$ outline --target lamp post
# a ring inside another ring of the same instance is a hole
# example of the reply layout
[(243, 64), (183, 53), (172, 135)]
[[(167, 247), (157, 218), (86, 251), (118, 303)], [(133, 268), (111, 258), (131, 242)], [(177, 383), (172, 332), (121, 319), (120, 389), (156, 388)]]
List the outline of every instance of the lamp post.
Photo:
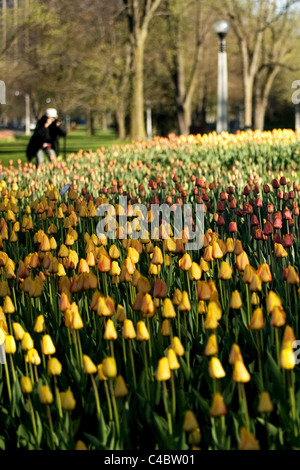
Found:
[(228, 114), (227, 110), (228, 94), (228, 86), (227, 63), (226, 42), (225, 37), (228, 32), (229, 28), (229, 23), (224, 20), (220, 20), (214, 24), (214, 28), (219, 38), (218, 65), (218, 87), (217, 110), (217, 121), (216, 128), (217, 134), (228, 130)]
[(15, 96), (23, 95), (25, 99), (25, 135), (30, 135), (30, 95), (27, 93), (24, 94), (19, 91), (15, 91)]
[(150, 140), (152, 139), (152, 115), (151, 104), (150, 100), (147, 100), (146, 103), (146, 123), (147, 139)]
[(295, 107), (295, 130), (300, 129), (300, 105), (298, 104), (296, 104)]

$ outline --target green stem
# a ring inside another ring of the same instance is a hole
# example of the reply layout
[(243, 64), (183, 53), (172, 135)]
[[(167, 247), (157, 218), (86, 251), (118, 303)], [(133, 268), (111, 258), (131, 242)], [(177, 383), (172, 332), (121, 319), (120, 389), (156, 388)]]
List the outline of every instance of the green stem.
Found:
[(174, 371), (171, 371), (171, 381), (172, 399), (172, 410), (173, 420), (175, 420), (176, 412), (176, 393), (175, 386), (174, 375)]
[(59, 391), (57, 384), (57, 380), (55, 376), (54, 377), (54, 384), (55, 390), (56, 402), (59, 414), (60, 419), (64, 418), (63, 417), (61, 402)]
[(147, 398), (149, 402), (150, 400), (150, 388), (149, 383), (148, 366), (148, 361), (146, 347), (146, 342), (144, 341), (142, 342), (144, 360), (145, 366), (145, 370), (146, 384)]
[(287, 370), (288, 387), (289, 393), (290, 402), (292, 419), (293, 423), (293, 428), (294, 436), (298, 438), (298, 428), (297, 424), (296, 405), (295, 399), (294, 378), (294, 374), (292, 370)]
[(129, 347), (131, 363), (132, 368), (133, 380), (135, 390), (137, 388), (136, 377), (135, 367), (133, 353), (131, 340), (129, 338)]
[(118, 439), (120, 436), (120, 428), (118, 410), (117, 405), (113, 388), (112, 380), (110, 378), (109, 380), (109, 384), (111, 395), (115, 420), (117, 435)]
[(90, 374), (91, 379), (93, 388), (94, 390), (96, 404), (97, 416), (98, 420), (100, 420), (100, 401), (98, 391), (96, 385), (95, 380), (92, 374)]
[(108, 404), (109, 414), (109, 420), (111, 421), (113, 420), (113, 416), (111, 403), (111, 399), (109, 393), (108, 384), (107, 386), (107, 382), (105, 379), (104, 383), (105, 391)]
[(47, 413), (49, 424), (51, 436), (52, 448), (52, 450), (55, 450), (55, 437), (53, 428), (53, 424), (51, 414), (50, 407), (48, 403), (46, 406)]
[(261, 349), (259, 332), (260, 331), (256, 330), (256, 338), (257, 344), (258, 358), (259, 372), (261, 385), (261, 391), (265, 390), (264, 389), (263, 376), (262, 364), (261, 355)]
[(37, 434), (36, 423), (34, 411), (32, 403), (30, 396), (31, 395), (28, 395), (28, 399), (30, 411), (31, 419), (32, 423), (33, 431), (35, 438), (37, 438)]
[(6, 378), (8, 394), (9, 398), (10, 403), (12, 398), (11, 387), (9, 373), (6, 358), (4, 363)]
[(243, 410), (245, 421), (245, 425), (246, 429), (250, 432), (250, 423), (248, 411), (247, 401), (245, 391), (244, 384), (239, 382), (238, 385), (239, 391), (239, 395)]
[(173, 435), (172, 421), (171, 417), (171, 413), (169, 412), (168, 401), (168, 395), (166, 383), (167, 382), (163, 381), (163, 398), (165, 409), (165, 413), (166, 411), (168, 425), (169, 435)]
[(16, 380), (16, 376), (14, 364), (12, 354), (9, 354), (11, 368), (12, 372), (13, 379), (14, 383)]

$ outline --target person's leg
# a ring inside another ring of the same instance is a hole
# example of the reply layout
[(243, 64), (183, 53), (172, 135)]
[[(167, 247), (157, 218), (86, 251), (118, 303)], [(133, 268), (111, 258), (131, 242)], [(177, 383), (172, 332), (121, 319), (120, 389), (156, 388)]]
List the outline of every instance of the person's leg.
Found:
[(46, 149), (45, 152), (50, 161), (52, 162), (56, 161), (56, 154), (54, 149), (50, 148), (51, 149)]
[(37, 168), (42, 165), (43, 165), (44, 161), (44, 153), (42, 149), (38, 150), (36, 157), (36, 166)]

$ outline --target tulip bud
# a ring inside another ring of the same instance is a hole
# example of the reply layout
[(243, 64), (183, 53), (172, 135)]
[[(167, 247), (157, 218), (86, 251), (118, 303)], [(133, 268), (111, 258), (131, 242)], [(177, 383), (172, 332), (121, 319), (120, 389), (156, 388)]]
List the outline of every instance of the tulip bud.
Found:
[(258, 412), (261, 413), (271, 413), (273, 410), (273, 405), (271, 401), (270, 396), (268, 392), (265, 391), (261, 393), (259, 402), (258, 407)]
[(279, 327), (283, 326), (286, 322), (286, 314), (283, 309), (283, 308), (279, 306), (275, 306), (273, 310), (271, 312), (271, 322), (270, 320), (271, 325), (275, 327)]
[(60, 397), (61, 403), (63, 410), (67, 411), (71, 411), (75, 408), (76, 404), (76, 402), (73, 394), (71, 390), (67, 390), (66, 392), (62, 392), (60, 393)]
[(288, 346), (284, 346), (286, 347), (281, 348), (280, 357), (280, 364), (281, 368), (286, 370), (290, 370), (294, 368), (296, 363), (295, 358), (295, 354), (293, 348)]
[(245, 383), (249, 382), (251, 378), (249, 373), (246, 368), (243, 362), (239, 360), (236, 360), (234, 364), (233, 379), (236, 382)]
[(259, 305), (260, 301), (258, 294), (255, 292), (253, 292), (251, 296), (251, 305), (255, 306)]
[(23, 375), (20, 380), (21, 389), (24, 394), (29, 394), (32, 392), (33, 386), (32, 388), (32, 383), (30, 377), (24, 376)]
[(229, 364), (233, 365), (237, 361), (242, 361), (243, 363), (243, 359), (240, 350), (239, 346), (237, 344), (233, 344), (231, 350), (229, 358)]
[(48, 385), (44, 385), (40, 387), (39, 394), (39, 398), (41, 403), (44, 404), (51, 404), (53, 401), (53, 396), (51, 391)]
[(227, 409), (224, 403), (224, 400), (221, 394), (217, 392), (217, 393), (214, 394), (213, 399), (212, 405), (210, 411), (210, 416), (213, 417), (218, 417), (223, 416), (227, 413)]
[(244, 251), (241, 240), (237, 239), (235, 239), (234, 242), (234, 254), (238, 256), (239, 255)]
[(89, 374), (91, 375), (97, 372), (97, 368), (89, 356), (85, 355), (83, 355), (83, 371), (85, 374)]
[(147, 328), (145, 323), (143, 321), (139, 321), (136, 326), (137, 332), (136, 337), (137, 341), (145, 341), (149, 340), (150, 336)]
[(127, 396), (129, 392), (124, 379), (120, 374), (116, 379), (114, 393), (115, 397), (123, 397)]
[(247, 327), (251, 330), (258, 330), (263, 329), (264, 325), (263, 312), (261, 308), (258, 308), (254, 310), (250, 323)]
[(164, 303), (162, 315), (165, 318), (176, 318), (176, 313), (172, 302), (171, 299), (167, 298), (165, 298), (164, 301)]
[(116, 377), (117, 373), (117, 368), (115, 359), (112, 357), (106, 357), (108, 358), (104, 358), (102, 362), (103, 368), (103, 373), (105, 377), (110, 378)]
[(289, 265), (287, 269), (288, 269), (287, 274), (287, 284), (298, 284), (299, 282), (299, 277), (294, 267), (290, 265)]
[(127, 319), (124, 319), (122, 331), (122, 335), (124, 339), (132, 339), (136, 338), (136, 334), (133, 323), (131, 320), (126, 318)]
[(286, 251), (281, 243), (274, 243), (274, 254), (275, 258), (283, 258), (288, 256), (288, 255), (287, 251)]
[(267, 263), (263, 263), (262, 266), (261, 264), (257, 270), (257, 274), (260, 278), (262, 282), (272, 282), (272, 274), (271, 274), (269, 265)]
[(282, 343), (281, 346), (282, 348), (287, 347), (291, 347), (294, 341), (296, 341), (296, 339), (292, 328), (288, 325), (286, 325), (284, 331), (282, 339)]
[(165, 319), (164, 321), (163, 319), (161, 330), (160, 332), (162, 336), (170, 336), (171, 334), (171, 328), (170, 321), (169, 319)]
[(182, 298), (180, 303), (178, 306), (178, 310), (181, 311), (189, 311), (191, 310), (191, 306), (188, 294), (186, 291), (183, 291), (182, 294)]
[(181, 367), (178, 361), (177, 356), (175, 352), (172, 348), (169, 348), (168, 351), (168, 356), (169, 366), (171, 370), (175, 370)]
[(204, 353), (207, 356), (212, 356), (217, 355), (218, 351), (217, 338), (215, 334), (211, 334), (208, 339), (208, 340)]
[(151, 259), (151, 263), (154, 265), (159, 265), (163, 264), (163, 256), (161, 250), (158, 246), (155, 246), (153, 250), (153, 254)]
[(11, 314), (15, 312), (15, 308), (11, 299), (9, 296), (6, 296), (4, 300), (3, 310), (5, 314)]
[(196, 430), (191, 431), (188, 437), (188, 444), (192, 446), (195, 446), (200, 443), (201, 439), (201, 433), (199, 428), (195, 429)]
[(87, 450), (87, 447), (83, 441), (79, 440), (76, 443), (75, 450)]
[(33, 341), (29, 333), (25, 332), (22, 339), (21, 344), (22, 350), (26, 351), (31, 349), (35, 346), (34, 345)]
[(110, 318), (106, 321), (105, 326), (105, 330), (103, 338), (106, 340), (116, 340), (117, 338), (117, 333), (113, 322)]
[(35, 348), (32, 348), (28, 350), (26, 355), (25, 357), (25, 361), (33, 365), (38, 365), (41, 363), (41, 359), (38, 352)]
[(197, 288), (198, 300), (208, 300), (210, 299), (212, 294), (212, 290), (210, 284), (206, 281), (197, 281)]
[(119, 304), (118, 304), (116, 312), (116, 319), (117, 323), (122, 323), (126, 317), (125, 312), (125, 310), (123, 306)]
[(233, 309), (240, 309), (242, 306), (242, 302), (240, 294), (238, 291), (239, 290), (236, 290), (232, 292), (230, 304), (230, 308)]
[(266, 298), (266, 308), (269, 315), (276, 305), (277, 306), (281, 307), (282, 305), (281, 301), (278, 295), (273, 291), (269, 291)]
[(172, 300), (174, 305), (179, 305), (181, 303), (182, 297), (182, 293), (177, 287), (174, 292), (173, 298)]
[(191, 432), (196, 429), (199, 428), (199, 425), (197, 420), (194, 414), (191, 410), (186, 410), (184, 416), (183, 428), (182, 428), (184, 432)]
[(214, 379), (218, 379), (222, 378), (226, 375), (224, 370), (220, 361), (217, 357), (213, 357), (210, 359), (209, 366), (209, 373), (210, 377)]
[(184, 348), (179, 338), (175, 336), (174, 336), (172, 340), (171, 345), (172, 348), (175, 352), (177, 356), (183, 356), (185, 352)]
[(169, 362), (167, 357), (162, 357), (164, 358), (159, 359), (157, 371), (156, 376), (156, 380), (159, 381), (165, 381), (170, 379), (171, 377), (171, 371), (169, 366)]
[(14, 336), (10, 335), (6, 335), (5, 340), (5, 352), (8, 354), (14, 354), (16, 351), (16, 345)]
[(44, 317), (43, 315), (39, 315), (36, 320), (34, 328), (34, 332), (38, 333), (42, 333), (45, 329), (45, 322)]
[(240, 272), (245, 270), (246, 266), (250, 264), (248, 256), (245, 251), (242, 251), (236, 258), (236, 265), (239, 272), (240, 270)]
[(190, 255), (187, 253), (186, 252), (180, 260), (179, 258), (178, 264), (180, 269), (184, 271), (189, 271), (189, 270), (192, 266), (192, 261)]
[[(211, 330), (215, 330), (218, 326), (219, 325), (216, 314), (214, 310), (215, 309), (209, 309), (211, 310), (207, 311), (206, 318), (204, 324), (204, 328), (208, 330), (211, 329)], [(215, 303), (214, 301), (214, 305), (216, 305)]]
[[(167, 284), (163, 281), (162, 280), (157, 278), (154, 283), (153, 290), (153, 297), (156, 298), (163, 298), (167, 297)], [(149, 292), (150, 292), (151, 288), (151, 284), (150, 286), (150, 290), (146, 291)]]
[(213, 241), (212, 248), (212, 255), (213, 259), (219, 259), (223, 257), (223, 251), (221, 249), (219, 244), (215, 241)]
[(60, 375), (62, 370), (62, 366), (60, 362), (59, 362), (57, 358), (50, 358), (48, 362), (47, 368), (48, 374), (53, 376)]
[(233, 273), (233, 269), (232, 268), (226, 261), (222, 261), (218, 274), (218, 278), (221, 279), (226, 280), (231, 279)]
[(260, 450), (260, 446), (258, 441), (255, 438), (252, 433), (248, 432), (246, 428), (242, 427), (241, 429), (240, 436), (240, 442), (238, 448), (238, 450)]
[(44, 355), (50, 355), (55, 354), (56, 350), (51, 338), (50, 335), (47, 334), (43, 336), (41, 342), (41, 350)]

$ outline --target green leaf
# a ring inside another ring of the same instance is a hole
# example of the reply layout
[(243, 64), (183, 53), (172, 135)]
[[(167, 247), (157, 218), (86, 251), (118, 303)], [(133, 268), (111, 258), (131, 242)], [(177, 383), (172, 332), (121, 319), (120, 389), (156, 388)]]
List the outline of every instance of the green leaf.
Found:
[(0, 436), (0, 448), (1, 450), (5, 450), (6, 446), (5, 445), (5, 440), (4, 436)]

